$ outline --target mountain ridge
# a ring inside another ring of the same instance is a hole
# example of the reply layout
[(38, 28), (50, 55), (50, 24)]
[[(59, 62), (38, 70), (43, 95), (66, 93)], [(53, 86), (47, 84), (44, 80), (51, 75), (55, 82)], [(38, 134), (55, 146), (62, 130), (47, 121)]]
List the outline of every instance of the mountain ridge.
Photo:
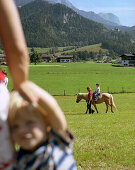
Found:
[(118, 17), (112, 13), (98, 13), (98, 15), (99, 15), (106, 20), (111, 21), (114, 23), (118, 24), (119, 25), (120, 25), (120, 21)]
[(51, 4), (42, 0), (38, 0), (27, 4), (19, 8), (19, 11), (26, 39), (27, 45), (30, 47), (49, 47), (72, 46), (76, 46), (76, 47), (89, 45), (101, 43), (103, 48), (108, 49), (112, 53), (114, 52), (118, 54), (124, 53), (130, 51), (130, 52), (134, 50), (134, 44), (130, 37), (128, 33), (124, 33), (116, 29), (110, 31), (101, 24), (88, 19), (83, 17), (70, 8), (69, 8), (64, 5), (58, 3), (56, 4)]
[[(44, 0), (42, 1), (46, 1), (50, 3), (55, 3), (53, 4), (59, 3), (64, 5), (72, 9), (80, 15), (90, 20), (92, 20), (102, 24), (104, 24), (105, 28), (107, 25), (107, 28), (113, 28), (118, 26), (119, 24), (111, 22), (111, 21), (105, 19), (99, 15), (92, 11), (87, 12), (82, 10), (80, 10), (72, 5), (72, 3), (71, 3), (67, 0)], [(15, 0), (17, 6), (22, 6), (33, 1), (36, 1), (34, 0)]]

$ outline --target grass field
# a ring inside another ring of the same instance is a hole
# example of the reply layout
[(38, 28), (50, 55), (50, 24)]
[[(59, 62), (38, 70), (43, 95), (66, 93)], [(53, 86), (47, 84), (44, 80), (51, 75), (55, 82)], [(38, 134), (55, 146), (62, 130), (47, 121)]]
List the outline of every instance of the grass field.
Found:
[[(76, 53), (78, 51), (84, 51), (93, 52), (97, 52), (98, 54), (99, 50), (102, 50), (102, 52), (108, 52), (108, 50), (106, 49), (101, 48), (101, 44), (93, 44), (95, 45), (91, 45), (82, 47), (76, 49)], [(65, 53), (71, 53), (75, 51), (73, 48), (72, 50), (69, 50), (63, 52)], [(60, 55), (60, 51), (59, 53), (56, 53), (56, 55)]]
[[(30, 74), (29, 79), (33, 81), (43, 88), (50, 92), (53, 95), (63, 95), (65, 89), (66, 95), (74, 95), (80, 91), (81, 92), (87, 92), (86, 89), (87, 86), (91, 86), (92, 89), (95, 90), (95, 85), (97, 82), (100, 83), (102, 92), (119, 93), (123, 91), (128, 92), (135, 92), (135, 67), (114, 67), (110, 64), (100, 63), (93, 63), (88, 62), (84, 63), (53, 63), (46, 63), (46, 65), (51, 65), (50, 67), (48, 66), (43, 67), (43, 66), (30, 67)], [(9, 78), (9, 89), (11, 89), (11, 82)], [(60, 65), (61, 66), (56, 66), (56, 65)]]
[[(107, 52), (108, 50), (101, 48), (101, 42), (100, 44), (96, 44), (82, 47), (76, 48), (76, 51), (82, 51), (95, 52), (99, 52), (99, 50), (102, 50), (102, 52)], [(67, 49), (73, 46), (68, 46), (66, 47), (58, 47), (58, 52), (55, 53), (56, 56), (61, 55), (61, 53), (64, 53), (62, 52), (67, 53), (73, 53), (71, 52), (75, 51), (74, 46), (72, 50), (69, 50)], [(35, 48), (37, 47), (33, 48), (39, 53), (44, 53), (48, 52), (49, 54), (51, 48)], [(29, 53), (31, 50), (31, 48), (28, 48)]]
[[(78, 169), (82, 169), (86, 170), (93, 169), (105, 169), (110, 170), (114, 169), (135, 170), (135, 102), (135, 93), (125, 93), (113, 94), (115, 103), (118, 109), (115, 113), (105, 113), (105, 104), (97, 105), (99, 113), (89, 114), (84, 114), (86, 107), (86, 102), (81, 102), (78, 104), (75, 103), (76, 98), (75, 94), (79, 91), (82, 92), (86, 92), (86, 87), (90, 86), (95, 90), (95, 83), (99, 82), (101, 84), (101, 88), (102, 92), (120, 92), (124, 89), (127, 92), (135, 92), (135, 87), (134, 89), (135, 81), (135, 67), (129, 67), (125, 68), (119, 67), (112, 67), (111, 64), (106, 64), (92, 63), (86, 62), (88, 63), (70, 63), (60, 64), (56, 63), (52, 64), (50, 63), (46, 65), (53, 65), (51, 66), (42, 66), (30, 67), (30, 75), (29, 79), (33, 81), (41, 87), (47, 90), (53, 95), (63, 95), (64, 89), (67, 95), (73, 95), (71, 96), (54, 96), (63, 110), (67, 120), (69, 128), (75, 136), (74, 147), (74, 154), (76, 161)], [(11, 80), (9, 76), (9, 86), (8, 84), (9, 91), (12, 87)], [(8, 68), (3, 67), (4, 70)], [(54, 66), (59, 65), (61, 66)]]
[(94, 113), (93, 115), (89, 114), (84, 114), (86, 107), (86, 103), (82, 102), (78, 104), (75, 103), (76, 97), (74, 96), (70, 96), (56, 97), (56, 98), (63, 110), (66, 116), (68, 123), (69, 127), (72, 131), (75, 136), (74, 149), (74, 154), (77, 164), (78, 169), (83, 169), (87, 170), (92, 169), (124, 169), (135, 170), (135, 107), (134, 103), (135, 99), (135, 94), (114, 94), (114, 100), (116, 105), (119, 110), (114, 113), (110, 112), (106, 114), (105, 111), (105, 104), (97, 105), (100, 113)]

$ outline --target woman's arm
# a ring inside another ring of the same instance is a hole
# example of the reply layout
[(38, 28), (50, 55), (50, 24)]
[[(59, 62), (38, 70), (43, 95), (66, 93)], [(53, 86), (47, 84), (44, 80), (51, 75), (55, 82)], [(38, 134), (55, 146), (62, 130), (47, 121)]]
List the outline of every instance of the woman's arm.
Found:
[(18, 89), (21, 83), (27, 79), (28, 73), (28, 67), (29, 59), (26, 44), (20, 20), (16, 7), (13, 0), (0, 0), (0, 34), (4, 50), (5, 50), (6, 58), (10, 73), (12, 77), (14, 89)]

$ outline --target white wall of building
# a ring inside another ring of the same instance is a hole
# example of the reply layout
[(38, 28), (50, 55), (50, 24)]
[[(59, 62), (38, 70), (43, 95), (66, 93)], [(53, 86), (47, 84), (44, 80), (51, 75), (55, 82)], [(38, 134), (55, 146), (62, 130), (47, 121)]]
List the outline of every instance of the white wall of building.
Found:
[(70, 62), (70, 59), (60, 59), (60, 62), (63, 63)]
[(122, 61), (121, 65), (124, 66), (122, 67), (129, 66), (129, 60), (122, 60)]

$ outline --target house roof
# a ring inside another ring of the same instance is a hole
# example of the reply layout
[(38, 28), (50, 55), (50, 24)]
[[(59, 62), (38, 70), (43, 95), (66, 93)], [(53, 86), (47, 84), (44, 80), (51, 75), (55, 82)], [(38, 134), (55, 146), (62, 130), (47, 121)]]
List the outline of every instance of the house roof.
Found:
[(57, 59), (72, 59), (74, 57), (72, 56), (68, 56), (70, 55), (64, 56), (66, 55), (60, 55), (62, 56), (58, 56)]
[(127, 53), (129, 54), (124, 54), (119, 57), (125, 56), (130, 57), (135, 57), (135, 54), (133, 54)]

